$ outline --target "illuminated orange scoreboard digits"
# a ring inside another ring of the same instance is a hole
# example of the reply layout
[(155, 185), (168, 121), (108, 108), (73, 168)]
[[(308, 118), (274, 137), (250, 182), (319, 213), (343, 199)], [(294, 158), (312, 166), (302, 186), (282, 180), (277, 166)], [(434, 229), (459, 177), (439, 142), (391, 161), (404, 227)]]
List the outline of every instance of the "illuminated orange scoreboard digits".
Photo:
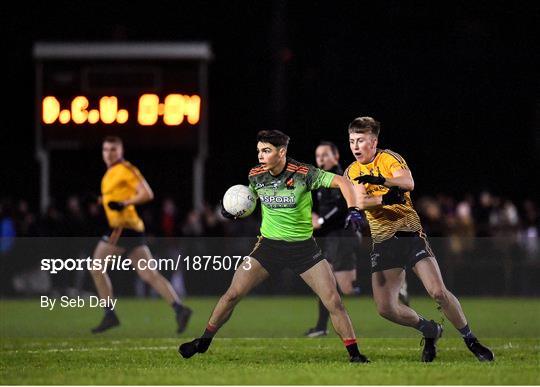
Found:
[(127, 146), (143, 149), (181, 149), (187, 152), (195, 152), (205, 148), (208, 126), (208, 63), (212, 57), (210, 46), (204, 42), (139, 42), (97, 43), (88, 42), (66, 43), (36, 43), (33, 53), (36, 66), (36, 99), (35, 108), (37, 144), (44, 149), (84, 148), (93, 149), (100, 146), (103, 137), (111, 135), (121, 136)]
[[(45, 96), (42, 101), (42, 111), (41, 118), (43, 123), (50, 125), (57, 123), (64, 124), (72, 123), (77, 124), (95, 124), (99, 122), (106, 124), (126, 124), (132, 116), (128, 110), (120, 107), (119, 97), (113, 96), (103, 96), (99, 98), (98, 108), (90, 108), (90, 103), (88, 98), (84, 96), (76, 96), (71, 100), (69, 108), (62, 109), (60, 101), (54, 96)], [(157, 124), (161, 115), (164, 124), (168, 126), (178, 126), (185, 122), (191, 125), (199, 124), (201, 108), (201, 97), (197, 95), (167, 94), (161, 103), (158, 94), (142, 94), (138, 99), (137, 110), (133, 116), (137, 118), (137, 123), (142, 126), (152, 126)]]

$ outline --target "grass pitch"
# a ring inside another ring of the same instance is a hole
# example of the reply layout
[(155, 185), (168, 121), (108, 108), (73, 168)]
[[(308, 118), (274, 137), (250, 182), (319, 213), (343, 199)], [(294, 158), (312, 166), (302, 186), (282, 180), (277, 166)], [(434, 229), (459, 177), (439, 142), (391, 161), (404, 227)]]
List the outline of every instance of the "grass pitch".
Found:
[[(313, 339), (302, 338), (302, 333), (313, 324), (316, 318), (316, 301), (311, 297), (270, 298), (251, 297), (242, 302), (227, 325), (221, 330), (207, 353), (187, 360), (181, 359), (177, 353), (178, 344), (199, 335), (217, 298), (191, 298), (187, 302), (195, 311), (187, 331), (180, 337), (174, 334), (175, 326), (171, 309), (161, 300), (119, 299), (117, 307), (122, 326), (98, 336), (91, 335), (88, 330), (99, 322), (102, 313), (99, 309), (83, 308), (45, 310), (40, 308), (38, 299), (20, 301), (0, 300), (0, 382), (4, 384), (306, 384), (540, 384), (540, 299), (516, 299), (466, 298), (461, 300), (473, 331), (496, 353), (496, 361), (490, 364), (480, 363), (468, 351), (450, 323), (445, 322), (445, 333), (439, 345), (439, 355), (433, 364), (420, 363), (420, 337), (414, 330), (394, 325), (377, 316), (372, 300), (366, 297), (345, 299), (358, 335), (361, 351), (370, 357), (372, 364), (350, 364), (342, 344), (333, 332), (327, 338)], [(412, 306), (427, 317), (440, 320), (441, 316), (431, 300), (414, 298)]]

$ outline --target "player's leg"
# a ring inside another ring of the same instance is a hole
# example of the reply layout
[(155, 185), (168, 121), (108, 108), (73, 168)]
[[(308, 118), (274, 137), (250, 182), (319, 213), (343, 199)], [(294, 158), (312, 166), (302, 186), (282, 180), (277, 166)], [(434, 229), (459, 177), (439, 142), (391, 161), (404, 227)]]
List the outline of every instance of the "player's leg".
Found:
[[(105, 269), (106, 262), (105, 258), (109, 255), (119, 255), (122, 251), (122, 249), (114, 245), (104, 241), (99, 241), (93, 253), (93, 260), (91, 269), (89, 271), (95, 285), (99, 298), (103, 300), (113, 300), (113, 290), (110, 278)], [(106, 330), (114, 327), (120, 324), (119, 320), (115, 312), (111, 307), (108, 306), (103, 309), (105, 314), (102, 320), (98, 326), (92, 329), (92, 333), (100, 333)]]
[(427, 257), (415, 263), (413, 270), (420, 279), (431, 297), (439, 304), (444, 314), (452, 324), (461, 334), (467, 346), (480, 361), (492, 361), (494, 356), (491, 350), (479, 343), (477, 339), (470, 329), (460, 303), (456, 297), (445, 287), (437, 260), (433, 257)]
[(268, 272), (255, 258), (247, 257), (244, 261), (238, 268), (235, 273), (228, 289), (218, 302), (214, 308), (211, 315), (206, 328), (202, 336), (192, 341), (180, 345), (179, 351), (183, 358), (189, 358), (198, 353), (204, 353), (208, 348), (214, 336), (221, 327), (225, 324), (232, 314), (233, 310), (240, 300), (252, 290), (256, 286), (270, 276)]
[(402, 268), (392, 268), (387, 270), (377, 271), (372, 273), (372, 283), (373, 295), (377, 308), (378, 313), (383, 317), (395, 323), (406, 326), (416, 327), (419, 321), (419, 316), (414, 310), (400, 302), (398, 298), (399, 293), (405, 280), (405, 270)]
[[(304, 335), (312, 338), (325, 336), (329, 333), (327, 328), (330, 315), (327, 309), (321, 299), (317, 297), (318, 317), (315, 326), (308, 329)], [(332, 262), (336, 259), (338, 250), (339, 242), (338, 238), (331, 234), (329, 235), (318, 239), (317, 241), (324, 255), (332, 268)]]
[(443, 312), (448, 319), (458, 330), (466, 326), (467, 322), (461, 306), (456, 297), (445, 287), (436, 258), (431, 257), (427, 257), (416, 263), (413, 270), (422, 282), (429, 295), (440, 305)]
[(140, 278), (147, 283), (162, 296), (165, 300), (174, 310), (178, 326), (177, 333), (181, 333), (185, 330), (190, 317), (192, 313), (192, 310), (186, 306), (182, 305), (181, 301), (170, 283), (159, 271), (148, 268), (148, 262), (154, 259), (147, 245), (138, 245), (131, 250), (128, 257), (134, 266)]
[(354, 282), (356, 281), (356, 270), (344, 270), (340, 271), (333, 271), (337, 282), (338, 287), (342, 294), (347, 295), (352, 295), (356, 294), (356, 290), (354, 286)]
[(232, 314), (234, 308), (242, 298), (248, 294), (252, 289), (269, 277), (267, 270), (254, 258), (248, 257), (236, 271), (231, 283), (228, 289), (218, 302), (215, 307), (208, 322), (209, 325), (218, 329), (226, 323)]
[[(346, 270), (342, 271), (335, 271), (333, 272), (336, 279), (337, 285), (340, 292), (345, 295), (351, 295), (356, 294), (356, 290), (354, 286), (354, 283), (356, 279), (356, 270)], [(308, 337), (315, 337), (326, 336), (328, 333), (327, 326), (330, 315), (327, 309), (319, 297), (318, 302), (318, 319), (315, 327), (309, 329), (305, 334)]]
[(424, 347), (422, 355), (422, 360), (426, 362), (432, 362), (436, 355), (436, 343), (442, 334), (442, 327), (433, 321), (426, 320), (411, 308), (398, 300), (398, 296), (403, 283), (405, 279), (405, 270), (402, 268), (392, 268), (386, 270), (376, 271), (372, 273), (372, 285), (374, 298), (378, 312), (381, 316), (395, 323), (414, 328), (421, 332), (424, 337)]
[(342, 339), (353, 362), (364, 362), (368, 361), (366, 357), (359, 352), (353, 325), (337, 291), (336, 281), (329, 264), (326, 260), (322, 260), (300, 275), (302, 279), (306, 282), (319, 297), (329, 312), (332, 323), (336, 332)]

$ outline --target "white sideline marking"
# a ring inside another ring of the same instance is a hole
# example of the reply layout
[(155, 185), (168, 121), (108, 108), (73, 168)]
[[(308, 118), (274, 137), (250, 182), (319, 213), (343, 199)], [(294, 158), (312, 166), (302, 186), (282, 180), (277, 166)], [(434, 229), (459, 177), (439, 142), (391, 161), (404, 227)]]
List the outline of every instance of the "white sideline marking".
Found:
[[(73, 347), (67, 348), (54, 348), (38, 350), (19, 349), (0, 351), (6, 353), (19, 353), (36, 354), (47, 353), (70, 352), (81, 352), (104, 351), (142, 351), (146, 350), (155, 351), (168, 351), (172, 350), (176, 351), (177, 347), (163, 346), (140, 346), (138, 347), (115, 348), (109, 347), (74, 348)], [(386, 351), (418, 351), (422, 348), (419, 345), (414, 347), (389, 347), (383, 348), (379, 347), (379, 349), (383, 349)], [(490, 346), (490, 348), (494, 350), (507, 349), (519, 349), (519, 345), (513, 346), (515, 345), (510, 346), (506, 344), (501, 346)], [(443, 351), (453, 351), (466, 349), (463, 345), (459, 347), (443, 347)], [(262, 349), (267, 349), (267, 346), (251, 346), (248, 348), (257, 350)], [(287, 349), (287, 346), (282, 346), (282, 349)], [(325, 349), (323, 348), (318, 348), (318, 350)], [(329, 350), (332, 348), (326, 348)]]

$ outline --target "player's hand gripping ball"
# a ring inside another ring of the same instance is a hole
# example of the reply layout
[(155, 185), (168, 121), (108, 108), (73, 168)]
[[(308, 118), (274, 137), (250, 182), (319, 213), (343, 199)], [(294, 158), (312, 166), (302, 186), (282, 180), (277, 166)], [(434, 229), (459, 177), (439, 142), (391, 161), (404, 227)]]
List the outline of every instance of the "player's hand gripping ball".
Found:
[(241, 185), (234, 185), (227, 190), (223, 198), (223, 209), (234, 217), (237, 218), (243, 218), (249, 216), (253, 212), (256, 207), (256, 196), (247, 186)]

